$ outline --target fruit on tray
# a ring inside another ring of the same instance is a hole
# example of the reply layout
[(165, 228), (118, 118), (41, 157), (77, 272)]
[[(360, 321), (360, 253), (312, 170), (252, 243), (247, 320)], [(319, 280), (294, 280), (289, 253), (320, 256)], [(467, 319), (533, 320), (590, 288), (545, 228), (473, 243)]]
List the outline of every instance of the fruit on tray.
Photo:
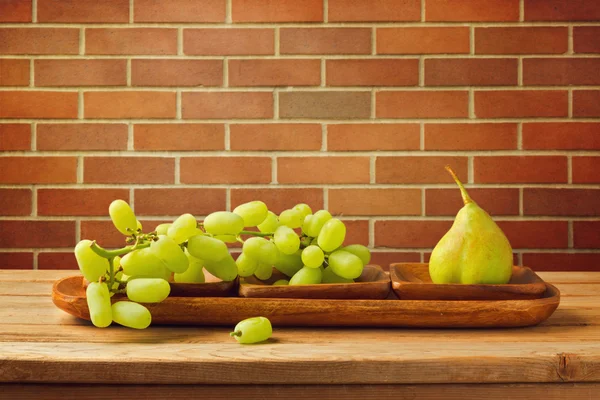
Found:
[(238, 323), (234, 329), (235, 330), (229, 334), (242, 344), (250, 344), (262, 342), (270, 338), (272, 334), (272, 327), (270, 321), (264, 317), (252, 317), (244, 320)]
[(512, 273), (513, 257), (512, 249), (508, 239), (486, 211), (471, 199), (463, 185), (451, 168), (446, 167), (460, 189), (464, 205), (457, 214), (451, 228), (442, 238), (435, 247), (431, 255), (429, 263), (429, 271), (432, 281), (439, 284), (450, 283), (473, 284), (505, 284), (509, 282)]

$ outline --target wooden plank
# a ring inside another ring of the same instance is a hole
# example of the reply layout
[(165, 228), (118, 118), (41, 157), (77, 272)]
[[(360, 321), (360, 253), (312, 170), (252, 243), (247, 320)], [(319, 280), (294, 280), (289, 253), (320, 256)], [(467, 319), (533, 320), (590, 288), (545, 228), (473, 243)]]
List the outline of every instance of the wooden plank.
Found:
[(30, 282), (35, 281), (43, 281), (52, 282), (58, 279), (66, 277), (81, 274), (78, 270), (0, 270), (0, 281), (9, 281), (13, 282), (26, 281)]
[(552, 271), (546, 272), (541, 271), (536, 273), (544, 280), (552, 284), (563, 283), (600, 283), (600, 272), (573, 272), (569, 271), (561, 272), (556, 272)]

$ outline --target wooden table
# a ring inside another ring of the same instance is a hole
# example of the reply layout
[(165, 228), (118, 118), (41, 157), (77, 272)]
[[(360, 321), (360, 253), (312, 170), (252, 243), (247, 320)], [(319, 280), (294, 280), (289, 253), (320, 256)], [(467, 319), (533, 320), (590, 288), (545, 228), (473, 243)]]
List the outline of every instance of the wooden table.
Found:
[(129, 398), (159, 399), (210, 398), (234, 399), (273, 398), (430, 399), (506, 399), (527, 399), (543, 396), (545, 400), (573, 398), (600, 399), (600, 273), (540, 273), (543, 279), (555, 284), (562, 292), (561, 306), (550, 319), (537, 327), (499, 330), (454, 330), (275, 328), (272, 343), (243, 347), (229, 337), (226, 327), (154, 327), (140, 332), (115, 326), (105, 329), (98, 329), (57, 309), (49, 296), (54, 279), (74, 274), (74, 271), (0, 271), (0, 399), (80, 398), (86, 396), (100, 399)]

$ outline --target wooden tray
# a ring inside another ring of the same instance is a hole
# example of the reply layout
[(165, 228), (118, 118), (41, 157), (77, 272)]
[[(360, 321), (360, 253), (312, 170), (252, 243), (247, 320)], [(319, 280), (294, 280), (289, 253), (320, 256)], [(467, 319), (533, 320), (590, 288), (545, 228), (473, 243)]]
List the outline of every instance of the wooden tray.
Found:
[(378, 265), (366, 265), (360, 277), (356, 279), (355, 283), (343, 284), (294, 285), (292, 286), (286, 285), (272, 286), (272, 283), (280, 279), (290, 279), (275, 269), (271, 278), (266, 281), (262, 281), (252, 276), (240, 280), (239, 291), (240, 297), (257, 298), (292, 298), (315, 299), (383, 299), (387, 298), (390, 292), (390, 279), (388, 274)]
[(392, 287), (397, 296), (402, 299), (419, 300), (504, 300), (533, 299), (542, 297), (547, 288), (543, 280), (529, 268), (520, 266), (513, 266), (512, 276), (509, 284), (479, 284), (475, 285), (459, 284), (434, 284), (431, 280), (427, 263), (398, 263), (390, 265), (390, 274), (392, 282)]
[[(519, 327), (535, 325), (547, 319), (559, 305), (561, 293), (553, 286), (546, 283), (546, 290), (542, 298), (530, 300), (466, 301), (399, 300), (392, 292), (387, 300), (320, 300), (298, 299), (267, 299), (224, 297), (170, 297), (161, 303), (148, 306), (152, 314), (152, 323), (159, 325), (222, 325), (233, 326), (243, 319), (256, 316), (267, 316), (275, 326), (348, 326), (381, 327), (472, 328)], [(82, 276), (74, 276), (55, 281), (52, 296), (55, 306), (77, 317), (89, 320), (89, 313), (82, 284)], [(117, 301), (119, 296), (114, 296), (112, 301)]]

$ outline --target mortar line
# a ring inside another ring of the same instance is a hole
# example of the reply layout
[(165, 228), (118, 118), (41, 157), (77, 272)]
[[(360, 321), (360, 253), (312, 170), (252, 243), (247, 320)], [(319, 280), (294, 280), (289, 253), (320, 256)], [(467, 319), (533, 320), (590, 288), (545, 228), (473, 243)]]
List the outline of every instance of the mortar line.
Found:
[(375, 247), (375, 220), (371, 217), (368, 221), (368, 232), (369, 240), (368, 247), (372, 249)]
[(426, 189), (422, 188), (421, 189), (421, 216), (426, 216)]
[(324, 58), (321, 58), (320, 63), (320, 85), (321, 87), (325, 87), (326, 85), (326, 62)]
[(134, 23), (134, 0), (129, 0), (129, 23), (132, 24)]
[(420, 16), (420, 20), (421, 22), (425, 22), (426, 18), (426, 0), (421, 0)]
[[(39, 251), (38, 249), (34, 249), (32, 250), (33, 254), (33, 270), (38, 270), (38, 261)], [(64, 249), (63, 250), (64, 252)]]
[(31, 125), (31, 140), (30, 138), (31, 146), (31, 151), (36, 151), (37, 149), (37, 122), (33, 122)]
[(232, 0), (226, 0), (226, 24), (231, 24), (232, 22)]
[(79, 37), (79, 55), (84, 55), (85, 53), (85, 48), (86, 44), (85, 37), (85, 27), (81, 27), (83, 28), (80, 28)]
[(376, 46), (377, 40), (377, 29), (376, 27), (372, 27), (371, 30), (371, 55), (376, 55), (377, 53), (377, 44)]
[(28, 61), (30, 61), (29, 65), (30, 69), (29, 78), (29, 87), (31, 87), (31, 88), (35, 86), (35, 81), (34, 64), (34, 58), (32, 58)]
[(520, 0), (519, 5), (519, 21), (524, 21), (524, 13), (525, 15), (524, 8), (524, 0)]
[(568, 247), (569, 249), (573, 249), (574, 247), (574, 224), (572, 220), (568, 221)]
[(273, 120), (279, 120), (279, 91), (278, 89), (274, 89), (273, 92), (273, 103), (274, 107)]
[(371, 90), (370, 101), (370, 118), (371, 120), (376, 119), (376, 90), (374, 89)]
[(518, 86), (523, 86), (523, 57), (520, 56), (516, 59), (518, 60), (517, 77), (518, 82), (517, 83)]
[(376, 182), (376, 155), (375, 157), (374, 155), (370, 157), (370, 170), (369, 168), (370, 176), (370, 184), (375, 184)]
[(572, 155), (567, 155), (567, 175), (568, 183), (571, 184), (573, 183), (573, 172), (572, 159)]
[(569, 118), (573, 118), (573, 89), (568, 89), (568, 116)]
[(328, 148), (328, 125), (324, 123), (322, 125), (321, 123), (322, 136), (322, 140), (320, 152), (326, 152)]
[(176, 93), (176, 120), (181, 120), (182, 118), (182, 92), (181, 90), (177, 90)]
[(574, 48), (573, 25), (569, 25), (568, 28), (568, 49), (566, 54), (573, 55), (574, 53)]
[(127, 87), (131, 87), (132, 85), (132, 60), (131, 58), (127, 58), (126, 71), (126, 83)]
[(37, 205), (38, 201), (38, 189), (36, 185), (34, 184), (35, 185), (31, 185), (32, 197), (32, 207), (31, 216), (33, 217), (37, 217), (38, 215), (38, 209)]
[(78, 115), (77, 119), (80, 120), (84, 119), (84, 94), (83, 90), (79, 90), (78, 93)]
[(426, 150), (425, 149), (425, 124), (424, 122), (420, 122), (419, 125), (419, 149), (422, 151)]
[(230, 151), (231, 149), (231, 127), (229, 123), (225, 123), (224, 128), (224, 147), (225, 151)]
[(228, 186), (225, 191), (226, 191), (225, 202), (225, 209), (226, 211), (230, 211), (231, 209), (231, 190)]
[(130, 188), (129, 191), (129, 204), (135, 212), (135, 190), (132, 188)]
[(326, 187), (325, 187), (321, 190), (323, 190), (323, 206), (325, 210), (329, 209), (329, 189)]
[(474, 158), (473, 156), (469, 156), (468, 159), (468, 182), (470, 183), (474, 183)]
[(130, 123), (126, 126), (128, 126), (128, 131), (127, 146), (127, 150), (132, 151), (134, 150), (134, 127), (133, 123)]
[(181, 184), (180, 176), (181, 174), (181, 166), (180, 157), (175, 157), (174, 164), (175, 162), (174, 177), (174, 183), (177, 185)]
[(523, 217), (524, 215), (524, 189), (525, 188), (521, 187), (517, 190), (519, 190), (519, 216)]
[(77, 183), (79, 184), (84, 183), (84, 157), (82, 156), (78, 156), (77, 159)]
[[(469, 28), (469, 33), (470, 55), (475, 55), (475, 27), (471, 25)], [(424, 1), (426, 0), (422, 0)]]
[(278, 183), (277, 179), (278, 179), (277, 171), (278, 167), (277, 157), (276, 156), (272, 156), (271, 159), (272, 160), (271, 165), (271, 182), (272, 184), (276, 184)]
[(324, 23), (328, 23), (329, 20), (328, 15), (329, 11), (329, 7), (328, 0), (323, 0), (323, 19)]
[(274, 30), (274, 56), (279, 57), (280, 55), (280, 28), (278, 27), (277, 26)]
[(468, 94), (468, 109), (469, 119), (476, 119), (475, 106), (475, 101), (474, 96), (475, 98), (475, 92), (473, 89), (469, 89)]
[(33, 0), (32, 3), (32, 23), (36, 23), (38, 22), (37, 13), (37, 0)]
[(520, 122), (518, 123), (517, 124), (517, 150), (522, 150), (523, 148), (523, 124), (524, 123)]
[(223, 87), (225, 88), (229, 88), (229, 59), (228, 57), (224, 57), (223, 60)]

